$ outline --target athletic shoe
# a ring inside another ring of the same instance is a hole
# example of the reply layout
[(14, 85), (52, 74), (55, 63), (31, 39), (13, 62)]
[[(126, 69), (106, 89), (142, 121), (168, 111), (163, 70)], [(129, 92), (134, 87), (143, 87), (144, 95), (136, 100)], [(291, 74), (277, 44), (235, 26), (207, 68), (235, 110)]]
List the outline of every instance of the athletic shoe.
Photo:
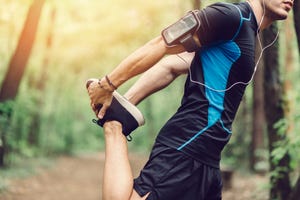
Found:
[(99, 119), (95, 121), (96, 123), (102, 127), (106, 121), (110, 121), (114, 120), (119, 122), (122, 124), (123, 134), (126, 136), (130, 135), (130, 133), (140, 126), (144, 125), (145, 121), (143, 116), (139, 109), (131, 103), (124, 97), (117, 92), (115, 90), (113, 93), (113, 97), (112, 102), (109, 108), (107, 109), (103, 119)]
[[(106, 121), (110, 121), (114, 120), (120, 122), (122, 125), (122, 130), (123, 134), (127, 137), (128, 140), (131, 140), (130, 133), (140, 126), (144, 125), (145, 121), (143, 115), (138, 108), (121, 95), (116, 91), (113, 92), (113, 97), (112, 102), (109, 108), (107, 109), (103, 119), (96, 119), (92, 121), (96, 123), (100, 126), (103, 127), (103, 126)], [(89, 85), (92, 81), (97, 81), (97, 79), (89, 79), (86, 84), (87, 89)], [(101, 106), (101, 104), (98, 109), (100, 110)]]

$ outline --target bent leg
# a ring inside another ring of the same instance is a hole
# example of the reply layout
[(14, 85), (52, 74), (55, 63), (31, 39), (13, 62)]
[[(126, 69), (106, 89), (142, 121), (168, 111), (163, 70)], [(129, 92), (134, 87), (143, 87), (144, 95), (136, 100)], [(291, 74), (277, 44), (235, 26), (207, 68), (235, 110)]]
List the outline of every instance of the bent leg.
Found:
[(112, 121), (104, 124), (105, 144), (105, 159), (103, 181), (103, 200), (129, 200), (132, 193), (133, 187), (133, 177), (128, 157), (127, 143), (126, 139), (122, 133), (122, 127), (120, 123), (116, 121)]
[(141, 198), (133, 189), (133, 177), (128, 155), (127, 141), (122, 132), (122, 127), (120, 123), (116, 121), (112, 121), (104, 123), (105, 145), (105, 159), (103, 179), (103, 200), (143, 200), (147, 198), (148, 194)]

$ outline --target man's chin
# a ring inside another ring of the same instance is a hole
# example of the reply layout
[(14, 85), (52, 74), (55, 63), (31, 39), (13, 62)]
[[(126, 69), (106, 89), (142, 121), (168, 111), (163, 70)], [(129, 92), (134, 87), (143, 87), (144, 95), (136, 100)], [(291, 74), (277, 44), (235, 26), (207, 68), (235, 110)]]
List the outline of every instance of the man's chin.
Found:
[(287, 19), (288, 15), (287, 11), (286, 13), (281, 13), (273, 16), (273, 19), (276, 20), (283, 20)]
[(287, 19), (288, 16), (286, 14), (285, 16), (281, 16), (276, 20), (283, 20)]

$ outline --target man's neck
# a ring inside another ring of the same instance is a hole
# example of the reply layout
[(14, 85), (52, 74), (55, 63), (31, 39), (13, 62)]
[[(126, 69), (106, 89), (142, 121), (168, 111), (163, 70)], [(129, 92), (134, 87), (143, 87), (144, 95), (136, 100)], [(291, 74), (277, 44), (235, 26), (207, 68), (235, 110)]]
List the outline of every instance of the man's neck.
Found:
[(253, 11), (257, 21), (258, 27), (259, 25), (259, 30), (262, 30), (268, 27), (273, 21), (274, 20), (270, 20), (266, 15), (266, 8), (264, 2), (264, 0), (260, 1), (261, 0), (247, 0), (247, 1), (251, 7)]

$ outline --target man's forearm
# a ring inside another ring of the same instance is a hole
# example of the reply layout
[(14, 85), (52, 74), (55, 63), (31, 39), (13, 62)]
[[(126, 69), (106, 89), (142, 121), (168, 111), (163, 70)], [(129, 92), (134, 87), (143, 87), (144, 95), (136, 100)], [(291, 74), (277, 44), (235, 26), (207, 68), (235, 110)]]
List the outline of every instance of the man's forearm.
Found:
[(194, 54), (192, 53), (183, 53), (178, 55), (171, 55), (164, 58), (153, 67), (144, 73), (132, 87), (128, 91), (125, 96), (129, 101), (136, 105), (145, 98), (157, 91), (164, 88), (169, 85), (172, 81), (180, 75), (188, 72), (189, 63), (190, 64)]
[(110, 80), (118, 87), (126, 81), (133, 77), (146, 71), (154, 65), (160, 60), (167, 54), (171, 54), (183, 52), (184, 48), (181, 46), (172, 47), (172, 48), (166, 46), (162, 38), (161, 37), (157, 37), (146, 44), (134, 52), (125, 59), (108, 75)]
[[(88, 90), (89, 95), (91, 100), (91, 106), (97, 115), (99, 119), (102, 119), (107, 109), (110, 105), (112, 100), (112, 92), (118, 87), (126, 81), (135, 76), (146, 71), (153, 66), (167, 54), (174, 54), (186, 51), (182, 45), (178, 45), (170, 47), (167, 46), (161, 36), (159, 36), (149, 42), (126, 58), (109, 74), (103, 78), (98, 81), (94, 81), (89, 85)], [(97, 105), (101, 104), (102, 106), (99, 111)]]
[(143, 99), (168, 85), (176, 78), (175, 74), (172, 74), (168, 73), (168, 70), (158, 65), (150, 69), (143, 74), (138, 80), (128, 91), (124, 96), (132, 103), (135, 105), (139, 104)]

